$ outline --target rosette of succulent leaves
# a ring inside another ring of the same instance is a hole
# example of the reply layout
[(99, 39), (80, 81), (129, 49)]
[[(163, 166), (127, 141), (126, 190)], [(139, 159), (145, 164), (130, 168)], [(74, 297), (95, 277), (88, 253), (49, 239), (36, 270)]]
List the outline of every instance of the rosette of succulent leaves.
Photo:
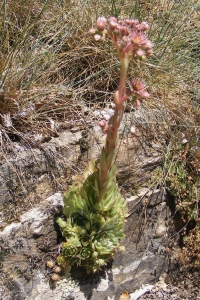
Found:
[(128, 98), (132, 98), (132, 102), (137, 108), (140, 104), (141, 100), (149, 97), (145, 83), (138, 78), (132, 79), (127, 89), (126, 86), (128, 65), (131, 60), (143, 60), (152, 55), (152, 44), (148, 39), (146, 33), (149, 25), (145, 22), (140, 22), (132, 19), (118, 20), (114, 17), (107, 19), (104, 17), (99, 17), (97, 21), (96, 28), (89, 29), (89, 34), (93, 34), (95, 41), (104, 41), (107, 36), (112, 40), (120, 60), (120, 79), (119, 86), (114, 95), (115, 110), (113, 115), (107, 124), (103, 119), (99, 124), (103, 133), (106, 134), (106, 142), (102, 150), (98, 167), (93, 159), (90, 163), (85, 173), (85, 181), (81, 184), (73, 184), (71, 188), (64, 194), (64, 208), (63, 210), (64, 218), (58, 217), (56, 221), (59, 224), (62, 234), (66, 241), (62, 243), (62, 253), (57, 257), (58, 264), (69, 267), (74, 264), (84, 266), (89, 274), (99, 270), (119, 251), (123, 250), (123, 246), (120, 246), (120, 241), (124, 236), (124, 227), (127, 210), (126, 203), (119, 191), (116, 182), (115, 150), (118, 138), (118, 130), (123, 116), (124, 108), (124, 103)]

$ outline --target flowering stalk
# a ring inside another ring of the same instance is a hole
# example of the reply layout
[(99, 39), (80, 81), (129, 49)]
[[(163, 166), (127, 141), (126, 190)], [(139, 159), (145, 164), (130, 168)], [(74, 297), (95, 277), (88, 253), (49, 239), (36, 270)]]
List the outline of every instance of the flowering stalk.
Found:
[[(117, 143), (118, 137), (118, 131), (121, 121), (123, 117), (124, 106), (123, 105), (123, 100), (125, 93), (126, 78), (127, 76), (128, 64), (126, 58), (121, 59), (120, 80), (119, 89), (114, 93), (115, 111), (113, 116), (110, 120), (108, 124), (100, 122), (100, 126), (102, 127), (104, 133), (107, 133), (106, 142), (105, 148), (102, 149), (101, 158), (100, 162), (101, 161), (99, 169), (99, 185), (100, 190), (103, 188), (106, 180), (106, 176), (115, 158), (115, 151), (114, 151)], [(103, 163), (102, 160), (106, 160)]]
[[(145, 91), (146, 86), (138, 79), (133, 79), (131, 82), (131, 89), (126, 89), (127, 72), (131, 59), (139, 59), (143, 60), (152, 55), (152, 43), (146, 38), (145, 32), (148, 28), (148, 24), (145, 22), (139, 23), (139, 21), (127, 19), (123, 21), (118, 21), (116, 18), (112, 17), (108, 20), (104, 17), (99, 17), (97, 21), (97, 29), (91, 28), (88, 33), (93, 34), (96, 41), (104, 40), (107, 34), (114, 43), (117, 50), (118, 56), (121, 62), (120, 71), (120, 77), (119, 88), (115, 91), (114, 95), (115, 111), (113, 116), (107, 125), (105, 121), (101, 121), (99, 125), (102, 127), (102, 131), (107, 134), (105, 147), (102, 150), (99, 171), (99, 179), (98, 177), (100, 191), (105, 188), (106, 182), (108, 181), (107, 174), (112, 165), (115, 158), (115, 149), (118, 137), (118, 130), (123, 116), (125, 100), (132, 96), (136, 107), (140, 106), (140, 99), (149, 97), (149, 93)], [(99, 197), (98, 201), (101, 201), (101, 197)]]
[(145, 22), (140, 23), (138, 20), (129, 20), (119, 21), (113, 17), (108, 20), (104, 17), (100, 17), (97, 21), (96, 28), (90, 28), (89, 33), (94, 35), (94, 39), (97, 41), (105, 40), (106, 35), (113, 41), (121, 63), (120, 68), (120, 76), (119, 87), (114, 94), (115, 112), (107, 124), (103, 119), (99, 124), (103, 133), (106, 134), (106, 143), (101, 152), (100, 163), (97, 169), (94, 161), (90, 161), (87, 170), (83, 184), (74, 185), (63, 195), (64, 206), (63, 213), (67, 219), (65, 220), (59, 217), (56, 220), (60, 227), (64, 238), (66, 239), (62, 246), (62, 252), (57, 259), (59, 264), (71, 266), (75, 263), (80, 264), (85, 267), (88, 273), (98, 271), (117, 251), (122, 250), (118, 241), (124, 236), (124, 226), (127, 209), (125, 201), (117, 189), (116, 179), (115, 151), (118, 138), (118, 130), (123, 117), (124, 109), (124, 103), (128, 98), (132, 98), (132, 102), (136, 107), (140, 106), (140, 100), (148, 98), (149, 96), (144, 82), (137, 78), (131, 80), (129, 88), (126, 87), (127, 75), (129, 64), (132, 59), (138, 59), (143, 60), (152, 55), (152, 43), (146, 38), (145, 32), (149, 25)]

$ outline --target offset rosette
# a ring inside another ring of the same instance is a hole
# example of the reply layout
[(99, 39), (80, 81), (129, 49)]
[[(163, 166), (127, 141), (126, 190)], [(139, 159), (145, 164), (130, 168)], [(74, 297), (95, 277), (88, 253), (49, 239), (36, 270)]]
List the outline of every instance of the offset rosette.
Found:
[(63, 242), (62, 249), (62, 255), (65, 257), (73, 259), (71, 260), (75, 259), (76, 260), (77, 255), (79, 252), (82, 246), (79, 240), (78, 236), (74, 237), (70, 237), (64, 244)]

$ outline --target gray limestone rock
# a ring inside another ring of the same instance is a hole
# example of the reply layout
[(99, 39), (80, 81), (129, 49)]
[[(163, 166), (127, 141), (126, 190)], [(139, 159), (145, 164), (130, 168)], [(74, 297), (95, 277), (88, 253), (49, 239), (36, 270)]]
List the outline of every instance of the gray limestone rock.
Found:
[(125, 251), (117, 254), (115, 258), (108, 265), (102, 273), (94, 276), (87, 276), (81, 268), (73, 268), (71, 273), (61, 272), (59, 283), (53, 284), (50, 279), (52, 270), (46, 267), (46, 261), (50, 259), (56, 261), (59, 249), (57, 239), (59, 235), (54, 223), (55, 212), (62, 204), (62, 198), (61, 193), (57, 193), (43, 201), (40, 206), (36, 207), (21, 215), (20, 222), (13, 223), (5, 227), (0, 234), (1, 244), (2, 284), (0, 288), (3, 296), (2, 300), (16, 300), (28, 299), (33, 300), (40, 299), (47, 300), (76, 299), (82, 300), (87, 299), (95, 300), (98, 299), (107, 300), (108, 296), (112, 299), (118, 299), (120, 294), (125, 290), (131, 293), (145, 284), (154, 284), (163, 272), (168, 268), (166, 256), (164, 249), (167, 245), (169, 232), (167, 223), (171, 216), (167, 201), (168, 201), (164, 190), (158, 190), (151, 192), (145, 188), (139, 195), (127, 199), (129, 211), (125, 228), (126, 238), (120, 243), (125, 246)]
[[(71, 273), (62, 270), (59, 281), (54, 285), (50, 279), (53, 271), (45, 265), (48, 260), (55, 262), (60, 250), (61, 233), (55, 223), (55, 217), (62, 207), (62, 195), (61, 191), (66, 190), (72, 181), (72, 177), (80, 175), (89, 159), (93, 158), (97, 159), (105, 139), (97, 125), (87, 137), (76, 130), (60, 132), (57, 137), (51, 137), (50, 142), (42, 143), (38, 149), (25, 149), (21, 146), (17, 147), (17, 152), (15, 156), (2, 161), (0, 176), (0, 255), (1, 275), (0, 288), (1, 300), (47, 300), (65, 300), (69, 299), (84, 300), (97, 300), (118, 299), (120, 294), (125, 290), (131, 293), (138, 289), (144, 284), (154, 284), (162, 273), (167, 271), (168, 265), (167, 255), (165, 251), (168, 242), (168, 238), (173, 228), (170, 223), (172, 219), (167, 196), (164, 190), (155, 190), (143, 189), (134, 196), (136, 187), (135, 182), (141, 184), (141, 177), (145, 180), (160, 161), (158, 145), (145, 142), (145, 146), (136, 136), (140, 115), (133, 124), (131, 120), (125, 118), (121, 132), (121, 136), (125, 136), (121, 143), (117, 153), (117, 162), (118, 168), (117, 181), (123, 194), (125, 194), (129, 211), (125, 228), (126, 236), (120, 243), (125, 246), (125, 251), (116, 255), (100, 273), (93, 276), (86, 276), (85, 271), (77, 267), (72, 268)], [(133, 125), (137, 127), (132, 130)]]

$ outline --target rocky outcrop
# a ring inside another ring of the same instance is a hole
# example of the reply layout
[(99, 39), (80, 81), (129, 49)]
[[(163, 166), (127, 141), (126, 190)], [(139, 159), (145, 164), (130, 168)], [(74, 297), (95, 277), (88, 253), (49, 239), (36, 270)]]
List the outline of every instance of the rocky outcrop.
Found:
[(118, 173), (117, 178), (121, 191), (127, 200), (129, 211), (126, 224), (126, 238), (120, 243), (125, 246), (125, 251), (116, 255), (116, 256), (101, 273), (93, 276), (86, 276), (85, 271), (77, 267), (73, 267), (70, 273), (64, 270), (60, 273), (60, 280), (54, 285), (51, 279), (54, 270), (45, 265), (48, 260), (55, 262), (60, 249), (62, 239), (59, 229), (55, 223), (55, 216), (60, 213), (62, 205), (62, 192), (67, 189), (73, 180), (80, 181), (82, 172), (87, 161), (92, 158), (97, 159), (104, 139), (98, 126), (88, 130), (87, 126), (81, 132), (74, 128), (60, 132), (48, 142), (44, 142), (36, 148), (28, 149), (18, 143), (13, 143), (14, 155), (3, 160), (1, 164), (0, 183), (1, 194), (0, 199), (0, 256), (1, 272), (0, 293), (3, 300), (19, 300), (26, 299), (35, 300), (88, 299), (95, 300), (118, 299), (122, 291), (127, 290), (130, 294), (145, 284), (154, 284), (162, 273), (167, 270), (167, 255), (165, 251), (170, 233), (168, 221), (172, 219), (167, 196), (164, 190), (151, 190), (147, 188), (136, 192), (139, 186), (146, 180), (160, 160), (159, 151), (159, 146), (144, 136), (140, 137), (137, 127), (141, 128), (141, 115), (139, 115), (134, 125), (131, 118), (125, 116), (120, 133), (122, 138), (117, 154)]
[(0, 189), (1, 193), (0, 198), (0, 209), (1, 213), (0, 218), (0, 228), (4, 228), (8, 223), (18, 221), (22, 213), (23, 213), (38, 205), (49, 196), (62, 189), (66, 189), (70, 181), (80, 153), (80, 148), (79, 141), (81, 137), (81, 132), (73, 133), (66, 131), (62, 131), (58, 137), (52, 137), (48, 143), (44, 143), (39, 146), (39, 148), (28, 149), (21, 145), (13, 143), (13, 147), (14, 155), (10, 158), (3, 160), (0, 169)]
[(71, 273), (62, 272), (60, 276), (60, 281), (55, 285), (50, 281), (52, 270), (46, 266), (46, 261), (49, 260), (55, 261), (59, 251), (58, 240), (59, 232), (54, 222), (54, 218), (62, 203), (61, 193), (57, 193), (48, 198), (39, 206), (21, 215), (20, 222), (13, 223), (5, 227), (0, 234), (1, 242), (1, 247), (2, 281), (1, 292), (3, 296), (2, 300), (15, 299), (19, 300), (26, 299), (81, 299), (108, 299), (108, 296), (113, 299), (118, 299), (123, 290), (127, 290), (130, 293), (142, 286), (142, 284), (154, 284), (162, 273), (168, 269), (165, 248), (168, 242), (169, 231), (167, 222), (171, 215), (164, 190), (158, 190), (151, 192), (147, 189), (141, 191), (139, 195), (127, 199), (129, 210), (126, 225), (126, 238), (121, 242), (125, 247), (125, 251), (117, 255), (114, 259), (102, 273), (91, 277), (87, 276), (82, 269), (73, 267)]

